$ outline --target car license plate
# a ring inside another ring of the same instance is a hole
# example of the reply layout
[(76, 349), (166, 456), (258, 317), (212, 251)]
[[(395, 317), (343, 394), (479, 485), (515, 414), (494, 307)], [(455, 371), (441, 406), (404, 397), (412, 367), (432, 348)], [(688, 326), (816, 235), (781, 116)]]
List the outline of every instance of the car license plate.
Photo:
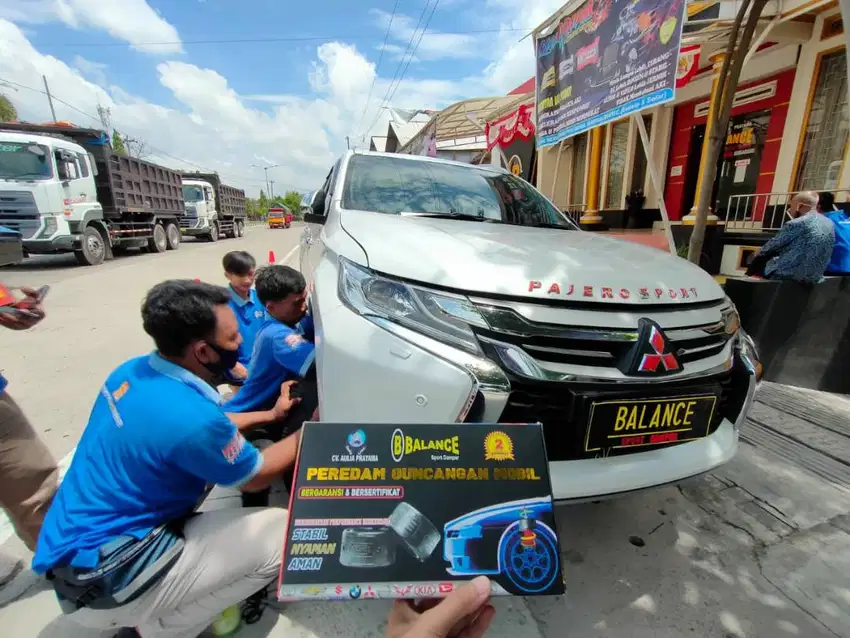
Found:
[(715, 394), (697, 394), (689, 396), (643, 399), (617, 399), (593, 401), (590, 408), (585, 443), (585, 452), (594, 452), (607, 449), (635, 448), (651, 445), (657, 445), (682, 442), (707, 437), (718, 398)]

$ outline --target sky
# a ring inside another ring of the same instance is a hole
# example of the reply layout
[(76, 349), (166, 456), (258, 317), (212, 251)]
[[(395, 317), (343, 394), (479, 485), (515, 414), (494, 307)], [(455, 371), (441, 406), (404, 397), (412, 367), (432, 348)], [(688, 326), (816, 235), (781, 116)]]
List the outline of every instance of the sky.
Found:
[(265, 184), (263, 166), (280, 165), (267, 171), (276, 192), (317, 189), (337, 157), (345, 150), (347, 135), (355, 146), (368, 146), (369, 135), (385, 135), (389, 116), (386, 108), (439, 109), (466, 98), (504, 95), (534, 74), (533, 40), (525, 36), (566, 2), (562, 0), (316, 0), (296, 3), (292, 0), (0, 0), (0, 91), (12, 101), (23, 121), (44, 122), (51, 118), (42, 78), (47, 79), (58, 119), (84, 126), (99, 126), (98, 105), (108, 110), (112, 126), (123, 134), (146, 143), (150, 160), (177, 168), (220, 172), (224, 180), (256, 197)]

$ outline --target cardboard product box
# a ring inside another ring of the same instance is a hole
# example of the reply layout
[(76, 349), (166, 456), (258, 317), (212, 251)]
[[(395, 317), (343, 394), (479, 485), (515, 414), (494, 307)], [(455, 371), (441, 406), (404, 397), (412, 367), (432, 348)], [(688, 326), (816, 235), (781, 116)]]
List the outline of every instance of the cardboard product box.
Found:
[(484, 574), (490, 578), (494, 595), (559, 595), (566, 591), (561, 573), (559, 541), (554, 516), (548, 467), (541, 425), (435, 424), (346, 424), (317, 422), (304, 424), (285, 540), (279, 588), (280, 600), (335, 600), (444, 597), (465, 581)]

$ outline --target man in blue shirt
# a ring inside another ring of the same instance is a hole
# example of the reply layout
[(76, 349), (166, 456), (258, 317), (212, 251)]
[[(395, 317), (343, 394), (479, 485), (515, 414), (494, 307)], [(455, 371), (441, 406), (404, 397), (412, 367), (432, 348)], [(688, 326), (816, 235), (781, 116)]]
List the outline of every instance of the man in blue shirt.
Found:
[(71, 617), (84, 625), (101, 629), (136, 626), (140, 636), (196, 636), (223, 610), (265, 587), (278, 573), (286, 511), (279, 508), (222, 510), (191, 515), (210, 483), (246, 490), (261, 490), (294, 463), (299, 437), (295, 434), (261, 451), (245, 440), (240, 430), (282, 420), (295, 402), (285, 385), (274, 403), (262, 411), (225, 414), (215, 387), (236, 362), (241, 338), (227, 289), (200, 282), (171, 280), (151, 288), (142, 307), (143, 328), (153, 339), (157, 351), (125, 362), (111, 374), (101, 388), (70, 467), (45, 518), (33, 560), (34, 572), (47, 573)]
[(788, 214), (793, 218), (785, 222), (780, 231), (763, 246), (754, 260), (765, 261), (764, 274), (769, 279), (793, 280), (802, 283), (818, 283), (823, 280), (823, 274), (831, 258), (835, 239), (833, 224), (815, 210), (818, 200), (815, 194), (807, 191), (799, 193), (790, 200)]
[[(314, 367), (315, 350), (312, 318), (308, 313), (306, 283), (301, 273), (285, 265), (271, 265), (258, 270), (255, 284), (258, 297), (266, 312), (264, 322), (256, 336), (249, 377), (242, 388), (226, 405), (227, 412), (240, 413), (266, 410), (278, 400), (282, 382), (298, 380), (297, 390), (303, 401), (286, 419), (258, 430), (254, 435), (257, 439), (278, 440), (299, 428), (312, 414), (318, 403)], [(268, 501), (268, 491), (243, 495), (243, 505), (251, 507), (264, 506)], [(291, 475), (285, 475), (283, 480), (289, 488)]]
[(239, 323), (239, 329), (242, 339), (239, 349), (239, 364), (234, 370), (236, 376), (243, 379), (247, 377), (247, 370), (250, 364), (256, 334), (262, 325), (265, 317), (265, 311), (253, 288), (256, 268), (256, 261), (251, 254), (246, 251), (231, 251), (226, 254), (222, 261), (225, 276), (228, 281), (231, 294), (230, 305)]
[(844, 211), (836, 209), (834, 194), (830, 192), (823, 192), (819, 194), (818, 211), (833, 223), (835, 242), (831, 258), (826, 270), (826, 275), (845, 275), (850, 274), (850, 220)]

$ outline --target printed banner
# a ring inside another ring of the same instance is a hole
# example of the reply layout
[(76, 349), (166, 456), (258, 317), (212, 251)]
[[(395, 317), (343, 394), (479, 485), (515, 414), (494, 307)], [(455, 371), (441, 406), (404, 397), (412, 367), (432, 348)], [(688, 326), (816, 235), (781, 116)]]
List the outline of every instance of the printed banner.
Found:
[(678, 62), (676, 77), (676, 88), (681, 88), (688, 84), (696, 73), (699, 67), (700, 53), (700, 45), (681, 46)]
[(548, 146), (589, 129), (600, 126), (640, 110), (670, 101), (674, 98), (685, 0), (586, 0), (568, 15), (562, 17), (554, 27), (541, 30), (535, 33), (538, 147)]
[(546, 455), (541, 425), (433, 424), (347, 424), (316, 422), (304, 424), (285, 540), (279, 590), (280, 600), (357, 600), (361, 599), (444, 597), (466, 581), (479, 575), (490, 576), (492, 595), (557, 595), (565, 592)]
[(487, 151), (492, 150), (497, 144), (504, 150), (518, 140), (527, 140), (534, 136), (535, 132), (534, 117), (534, 106), (530, 104), (522, 104), (514, 111), (492, 122), (488, 122), (485, 126), (485, 132), (487, 140)]

